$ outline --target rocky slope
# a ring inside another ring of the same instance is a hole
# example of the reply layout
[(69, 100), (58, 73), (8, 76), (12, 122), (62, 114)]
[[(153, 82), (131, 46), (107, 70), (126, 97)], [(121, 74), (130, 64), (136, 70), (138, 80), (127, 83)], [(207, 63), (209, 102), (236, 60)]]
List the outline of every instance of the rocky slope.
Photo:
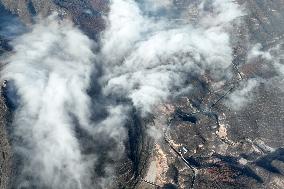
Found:
[[(167, 188), (275, 188), (279, 189), (284, 187), (283, 136), (283, 95), (281, 74), (274, 69), (265, 57), (258, 57), (252, 61), (248, 57), (250, 45), (258, 43), (262, 44), (264, 50), (275, 47), (283, 49), (283, 36), (284, 32), (283, 25), (284, 20), (283, 9), (283, 1), (258, 1), (243, 1), (249, 12), (244, 18), (244, 23), (233, 32), (234, 56), (232, 67), (235, 71), (235, 77), (218, 89), (214, 89), (210, 78), (201, 78), (200, 84), (205, 83), (197, 92), (181, 98), (164, 106), (162, 109), (168, 118), (168, 127), (163, 136), (164, 142), (157, 143), (154, 151), (152, 160), (159, 168), (151, 180), (151, 184), (143, 182), (139, 188), (156, 187), (152, 184)], [(242, 82), (254, 78), (261, 78), (262, 83), (253, 89), (253, 99), (247, 106), (238, 110), (225, 106), (228, 96), (237, 91)], [(157, 120), (164, 113), (157, 112)], [(149, 175), (152, 170), (149, 168)], [(283, 64), (283, 59), (279, 61)]]

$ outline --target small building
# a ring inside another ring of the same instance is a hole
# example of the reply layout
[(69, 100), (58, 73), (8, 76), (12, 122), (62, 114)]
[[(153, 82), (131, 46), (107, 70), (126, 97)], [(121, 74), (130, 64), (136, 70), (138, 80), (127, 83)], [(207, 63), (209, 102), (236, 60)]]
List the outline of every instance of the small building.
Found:
[(4, 88), (7, 86), (7, 80), (4, 80), (1, 87)]
[(187, 148), (183, 146), (183, 147), (179, 149), (179, 151), (181, 154), (185, 154), (189, 151), (188, 150)]

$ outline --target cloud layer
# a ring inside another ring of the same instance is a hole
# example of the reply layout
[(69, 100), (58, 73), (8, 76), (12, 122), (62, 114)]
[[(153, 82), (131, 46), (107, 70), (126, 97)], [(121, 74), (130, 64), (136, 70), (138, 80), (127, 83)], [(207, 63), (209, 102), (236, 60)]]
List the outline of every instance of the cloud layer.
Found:
[[(231, 2), (219, 0), (202, 3), (197, 7), (200, 19), (199, 25), (189, 23), (179, 22), (174, 18), (162, 17), (158, 14), (152, 14), (140, 8), (144, 5), (150, 10), (166, 9), (172, 3), (161, 1), (156, 1), (152, 6), (147, 0), (143, 5), (130, 0), (113, 0), (108, 19), (108, 26), (101, 39), (102, 47), (101, 59), (103, 60), (105, 74), (102, 80), (105, 95), (125, 96), (131, 99), (135, 107), (141, 110), (142, 114), (146, 114), (150, 112), (154, 106), (161, 102), (178, 93), (185, 88), (185, 84), (191, 75), (201, 74), (207, 71), (217, 80), (230, 75), (225, 72), (231, 64), (232, 59), (229, 35), (227, 29), (231, 22), (243, 14), (237, 5)], [(186, 17), (179, 18), (186, 20)], [(208, 9), (210, 6), (212, 10)]]
[[(38, 24), (34, 25), (31, 31), (16, 39), (13, 43), (15, 53), (7, 61), (7, 63), (1, 73), (1, 77), (13, 81), (20, 99), (15, 115), (14, 122), (15, 152), (19, 154), (24, 160), (24, 165), (20, 175), (22, 176), (16, 184), (17, 188), (25, 187), (27, 188), (48, 186), (52, 188), (87, 188), (90, 177), (90, 162), (82, 154), (74, 132), (74, 119), (78, 119), (78, 124), (84, 127), (88, 127), (90, 101), (86, 93), (90, 80), (90, 74), (92, 70), (92, 62), (94, 58), (92, 51), (93, 42), (84, 35), (70, 23), (57, 21), (52, 17), (45, 20), (40, 20)], [(31, 183), (29, 177), (34, 179)]]
[[(240, 17), (243, 13), (237, 5), (231, 2), (223, 0), (206, 1), (195, 5), (198, 13), (195, 18), (199, 21), (191, 24), (183, 10), (172, 9), (175, 2), (155, 0), (153, 4), (146, 0), (138, 2), (130, 0), (113, 0), (110, 4), (110, 11), (106, 20), (107, 26), (97, 45), (66, 20), (60, 21), (55, 15), (45, 19), (39, 19), (29, 32), (17, 38), (13, 42), (14, 52), (6, 61), (1, 77), (11, 81), (11, 87), (15, 89), (17, 98), (15, 117), (13, 123), (14, 147), (16, 152), (23, 162), (15, 186), (19, 187), (54, 188), (68, 189), (73, 188), (109, 188), (113, 185), (114, 169), (112, 165), (123, 157), (124, 149), (124, 142), (127, 138), (127, 132), (124, 126), (133, 107), (143, 116), (150, 114), (156, 105), (184, 93), (189, 93), (192, 88), (190, 84), (192, 77), (206, 73), (216, 81), (220, 81), (230, 76), (230, 68), (232, 60), (232, 52), (229, 33), (231, 22)], [(93, 51), (95, 45), (100, 47)], [(95, 85), (95, 89), (89, 90)]]

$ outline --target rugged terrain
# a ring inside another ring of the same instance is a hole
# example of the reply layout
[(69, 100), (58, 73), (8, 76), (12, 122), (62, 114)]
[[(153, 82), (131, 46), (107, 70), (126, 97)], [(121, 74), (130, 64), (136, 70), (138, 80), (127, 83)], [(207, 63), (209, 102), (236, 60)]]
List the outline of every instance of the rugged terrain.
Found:
[[(254, 0), (243, 1), (239, 0), (238, 3), (246, 7), (247, 13), (242, 19), (242, 24), (236, 24), (231, 34), (234, 53), (234, 59), (230, 68), (234, 74), (233, 78), (217, 86), (213, 78), (206, 76), (189, 78), (196, 90), (187, 95), (179, 97), (157, 107), (155, 112), (146, 119), (141, 119), (134, 109), (131, 120), (127, 123), (129, 141), (125, 143), (127, 153), (123, 161), (117, 163), (117, 188), (245, 188), (264, 188), (279, 189), (284, 188), (284, 123), (283, 78), (264, 56), (249, 58), (249, 49), (256, 44), (262, 44), (262, 52), (276, 47), (277, 51), (272, 51), (279, 62), (283, 67), (283, 60), (281, 56), (284, 46), (284, 1)], [(107, 2), (102, 0), (66, 1), (49, 0), (45, 1), (32, 0), (28, 1), (16, 1), (2, 0), (0, 4), (0, 16), (11, 16), (28, 26), (33, 23), (33, 16), (38, 15), (45, 16), (56, 10), (63, 16), (70, 17), (89, 37), (96, 39), (100, 31), (104, 30), (104, 24), (102, 16), (108, 12)], [(5, 82), (1, 80), (0, 117), (1, 150), (0, 159), (0, 175), (1, 179), (0, 188), (6, 188), (13, 174), (11, 153), (6, 133), (7, 128), (9, 102), (5, 98)], [(262, 83), (253, 89), (253, 98), (245, 107), (237, 110), (226, 106), (228, 96), (236, 91), (247, 81), (253, 78), (261, 79)], [(12, 50), (8, 43), (10, 39), (0, 35), (0, 54), (6, 53)], [(153, 138), (147, 133), (148, 125), (162, 131), (160, 137)], [(188, 12), (189, 20), (194, 21), (196, 13), (195, 1), (192, 1)], [(175, 4), (179, 8), (190, 2), (179, 1)]]

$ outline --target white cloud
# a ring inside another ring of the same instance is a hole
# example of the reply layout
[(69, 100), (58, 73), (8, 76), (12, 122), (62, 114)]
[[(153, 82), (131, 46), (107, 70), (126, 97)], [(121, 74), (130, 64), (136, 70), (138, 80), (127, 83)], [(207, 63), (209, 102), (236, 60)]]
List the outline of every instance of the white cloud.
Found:
[(212, 1), (203, 1), (199, 7), (201, 13), (200, 15), (201, 19), (200, 22), (204, 27), (221, 26), (221, 27), (228, 26), (229, 23), (235, 19), (244, 15), (246, 13), (245, 12), (242, 7), (232, 1), (224, 0), (214, 0)]
[(267, 60), (271, 60), (272, 58), (272, 57), (269, 51), (262, 51), (262, 49), (261, 51), (262, 45), (258, 43), (259, 44), (254, 45), (250, 51), (249, 50), (248, 57), (249, 62), (252, 59), (260, 57), (265, 59)]
[[(131, 99), (135, 107), (139, 109), (144, 116), (151, 111), (153, 106), (176, 94), (185, 87), (184, 82), (191, 74), (202, 73), (206, 70), (210, 70), (216, 79), (220, 78), (225, 75), (224, 71), (231, 65), (232, 60), (229, 36), (226, 30), (229, 23), (243, 14), (237, 5), (231, 2), (218, 0), (212, 1), (213, 12), (206, 12), (201, 4), (199, 8), (202, 15), (202, 20), (199, 25), (181, 24), (167, 18), (156, 17), (140, 9), (141, 4), (130, 0), (115, 0), (111, 3), (107, 29), (102, 36), (102, 60), (105, 74), (101, 82), (104, 87), (104, 95), (110, 95), (123, 96)], [(154, 1), (162, 6), (169, 6), (168, 2), (165, 4)], [(146, 0), (146, 6), (151, 6)], [(156, 7), (155, 2), (152, 6)]]
[(89, 108), (90, 100), (86, 93), (90, 81), (89, 77), (93, 67), (92, 62), (94, 55), (91, 50), (94, 43), (84, 35), (70, 23), (66, 21), (57, 21), (53, 16), (45, 20), (40, 20), (38, 24), (34, 25), (31, 31), (19, 37), (13, 42), (14, 50), (1, 73), (1, 77), (9, 80), (13, 80), (17, 89), (17, 94), (20, 99), (20, 104), (18, 105), (13, 124), (14, 128), (14, 137), (22, 142), (14, 144), (16, 152), (26, 160), (16, 187), (23, 185), (27, 187), (32, 187), (36, 183), (31, 183), (25, 179), (29, 176), (38, 177), (38, 187), (48, 186), (54, 188), (88, 188), (91, 177), (91, 168), (90, 163), (82, 153), (78, 142), (75, 135), (73, 120), (70, 114), (75, 116), (81, 126), (87, 127), (89, 123)]
[(226, 105), (232, 109), (236, 111), (240, 110), (251, 102), (253, 98), (253, 92), (256, 87), (258, 87), (259, 83), (260, 82), (256, 79), (249, 79), (249, 80), (241, 82), (237, 89), (233, 89), (235, 90), (230, 94), (229, 94), (228, 98), (225, 102)]

